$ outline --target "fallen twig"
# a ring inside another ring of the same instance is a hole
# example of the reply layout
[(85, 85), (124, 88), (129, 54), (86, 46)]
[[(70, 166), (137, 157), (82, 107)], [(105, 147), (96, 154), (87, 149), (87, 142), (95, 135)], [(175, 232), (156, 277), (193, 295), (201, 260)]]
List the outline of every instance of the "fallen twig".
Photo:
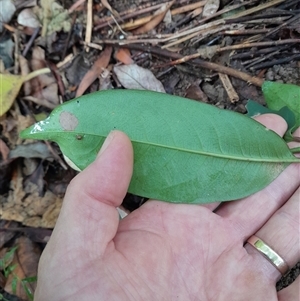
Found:
[(263, 42), (249, 43), (245, 43), (234, 45), (219, 48), (218, 52), (220, 52), (230, 50), (234, 50), (247, 48), (258, 47), (273, 46), (291, 44), (300, 43), (300, 39), (285, 39), (283, 40), (271, 41)]
[(292, 56), (287, 56), (289, 57), (282, 58), (268, 62), (263, 63), (256, 66), (251, 67), (250, 69), (254, 70), (266, 68), (276, 65), (284, 64), (294, 60), (298, 60), (300, 59), (300, 55), (299, 53)]
[[(119, 17), (114, 19), (112, 16), (102, 18), (96, 25), (94, 29), (96, 31), (112, 24), (116, 21), (124, 21), (134, 17), (139, 16), (143, 14), (149, 13), (156, 10), (160, 8), (162, 4), (169, 2), (169, 0), (166, 0), (162, 1), (157, 1), (153, 3), (147, 3), (143, 4), (138, 7), (133, 9), (129, 9), (124, 11), (119, 14), (120, 15)], [(190, 0), (179, 0), (175, 2), (178, 4), (183, 4), (189, 1)]]
[(281, 24), (272, 30), (271, 30), (264, 36), (267, 37), (273, 34), (278, 31), (283, 27), (291, 23), (300, 19), (300, 14), (297, 14), (297, 15), (291, 18), (285, 22)]
[(220, 79), (231, 103), (235, 103), (239, 101), (239, 97), (234, 88), (230, 80), (228, 74), (218, 73)]
[(242, 17), (247, 16), (254, 13), (265, 9), (276, 5), (281, 3), (287, 0), (274, 0), (269, 2), (264, 3), (252, 8), (246, 10), (236, 14), (236, 15), (226, 18), (229, 19), (236, 19)]
[[(92, 35), (93, 17), (93, 0), (88, 0), (87, 7), (87, 22), (86, 29), (85, 42), (87, 43), (91, 42)], [(87, 46), (86, 45), (85, 49), (88, 53), (89, 50), (89, 47)]]
[(31, 36), (24, 49), (21, 56), (26, 57), (27, 54), (30, 48), (34, 42), (36, 38), (40, 31), (40, 27), (36, 28)]
[[(207, 69), (226, 74), (245, 81), (260, 87), (263, 84), (264, 80), (262, 79), (234, 69), (232, 68), (223, 66), (215, 63), (207, 62), (203, 60), (199, 59), (194, 59), (191, 64)], [(131, 49), (148, 52), (154, 54), (170, 59), (179, 60), (183, 58), (183, 55), (156, 47), (136, 44), (131, 44), (129, 45), (122, 45), (122, 48), (126, 48)]]

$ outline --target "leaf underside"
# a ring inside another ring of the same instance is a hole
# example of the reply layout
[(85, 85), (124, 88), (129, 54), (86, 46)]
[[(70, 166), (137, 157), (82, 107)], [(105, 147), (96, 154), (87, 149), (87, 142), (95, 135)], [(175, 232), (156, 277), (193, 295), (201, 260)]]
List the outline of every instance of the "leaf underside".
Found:
[(120, 130), (126, 133), (132, 141), (134, 152), (134, 171), (128, 192), (146, 197), (165, 201), (183, 203), (205, 203), (240, 199), (262, 189), (272, 181), (292, 162), (300, 162), (290, 151), (282, 138), (255, 121), (238, 113), (219, 109), (213, 106), (175, 96), (149, 91), (123, 90), (109, 90), (86, 95), (68, 102), (56, 108), (47, 119), (36, 124), (21, 133), (21, 137), (35, 139), (51, 140), (58, 143), (63, 153), (81, 170), (93, 162), (105, 138), (111, 130)]

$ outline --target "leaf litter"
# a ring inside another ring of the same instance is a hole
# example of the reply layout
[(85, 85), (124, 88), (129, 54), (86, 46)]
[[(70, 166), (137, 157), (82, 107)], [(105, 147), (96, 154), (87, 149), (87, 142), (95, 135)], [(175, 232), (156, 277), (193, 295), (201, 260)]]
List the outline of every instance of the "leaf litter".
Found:
[[(12, 0), (17, 12), (2, 23), (2, 38), (0, 42), (0, 58), (2, 78), (7, 74), (13, 77), (15, 84), (10, 83), (8, 89), (13, 97), (2, 99), (2, 104), (6, 102), (6, 111), (0, 119), (0, 139), (3, 143), (0, 160), (1, 171), (0, 178), (1, 188), (0, 201), (2, 205), (1, 218), (19, 222), (18, 226), (47, 227), (52, 228), (55, 223), (68, 182), (76, 173), (66, 168), (57, 146), (48, 143), (36, 155), (31, 147), (42, 146), (31, 141), (23, 141), (17, 136), (20, 131), (35, 122), (35, 116), (47, 116), (51, 110), (61, 103), (78, 95), (87, 94), (98, 90), (124, 87), (166, 91), (170, 94), (184, 96), (245, 114), (247, 100), (251, 98), (262, 105), (266, 105), (260, 87), (265, 80), (300, 85), (299, 64), (299, 27), (293, 12), (299, 9), (299, 2), (274, 0), (263, 3), (252, 0), (230, 5), (225, 1), (166, 1), (145, 2), (141, 1), (92, 1), (92, 7), (85, 1), (41, 1), (26, 1)], [(19, 76), (26, 76), (31, 72), (49, 67), (54, 77), (50, 73), (20, 84)], [(129, 194), (124, 202), (132, 211), (146, 200)], [(235, 91), (239, 97), (238, 101), (230, 102)], [(84, 41), (82, 37), (89, 32), (91, 37)], [(112, 51), (109, 55), (103, 55), (110, 46)], [(228, 78), (221, 80), (222, 74), (226, 74)], [(87, 22), (87, 12), (92, 18)], [(37, 28), (38, 23), (42, 24), (42, 29)], [(118, 52), (125, 53), (121, 59)], [(102, 64), (100, 56), (106, 57)], [(26, 151), (27, 158), (22, 158)]]

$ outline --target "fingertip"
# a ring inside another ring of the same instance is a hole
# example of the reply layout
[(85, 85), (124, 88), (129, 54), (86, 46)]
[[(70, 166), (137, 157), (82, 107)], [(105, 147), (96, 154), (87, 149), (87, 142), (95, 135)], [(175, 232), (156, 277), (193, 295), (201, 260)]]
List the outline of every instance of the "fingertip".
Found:
[(133, 170), (133, 150), (131, 142), (127, 135), (120, 131), (115, 130), (109, 134), (102, 146), (95, 161), (91, 164), (83, 171), (73, 179), (73, 190), (80, 190), (94, 199), (115, 207), (120, 205), (127, 191), (131, 178)]
[(128, 147), (130, 145), (131, 147), (131, 142), (128, 136), (123, 132), (116, 130), (114, 130), (110, 132), (106, 138), (97, 156), (97, 158), (99, 158), (113, 141), (114, 140), (116, 139), (117, 140), (117, 144), (121, 144), (122, 145), (124, 144), (125, 149), (127, 144)]
[(283, 136), (287, 130), (288, 128), (287, 121), (286, 123), (285, 119), (280, 116), (276, 114), (266, 113), (268, 114), (263, 114), (255, 117), (254, 119), (269, 129), (270, 129), (277, 133), (278, 135)]

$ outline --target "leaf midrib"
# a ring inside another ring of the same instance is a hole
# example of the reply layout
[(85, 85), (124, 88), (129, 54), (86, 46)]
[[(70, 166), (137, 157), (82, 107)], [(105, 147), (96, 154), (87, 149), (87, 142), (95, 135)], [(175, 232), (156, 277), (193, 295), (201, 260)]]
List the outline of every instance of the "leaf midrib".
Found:
[[(300, 159), (296, 157), (283, 160), (262, 158), (248, 158), (244, 157), (232, 156), (222, 154), (210, 153), (202, 151), (199, 151), (181, 148), (168, 146), (154, 143), (152, 142), (146, 142), (129, 139), (134, 143), (138, 143), (167, 149), (185, 152), (188, 153), (195, 154), (212, 157), (224, 159), (252, 162), (276, 163), (300, 163)], [(58, 136), (63, 133), (67, 133), (69, 134), (74, 133), (80, 135), (87, 135), (106, 138), (106, 136), (92, 134), (84, 132), (54, 132), (51, 131), (47, 132), (53, 134), (57, 133), (59, 135)]]

